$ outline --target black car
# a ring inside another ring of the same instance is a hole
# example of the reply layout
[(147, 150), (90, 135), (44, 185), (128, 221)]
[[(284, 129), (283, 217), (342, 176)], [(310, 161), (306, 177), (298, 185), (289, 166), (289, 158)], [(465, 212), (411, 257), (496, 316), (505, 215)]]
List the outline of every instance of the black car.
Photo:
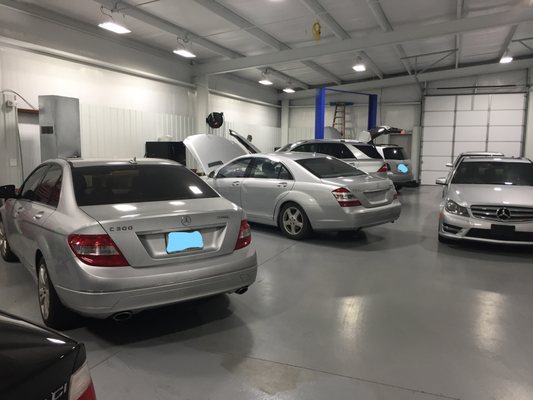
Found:
[(96, 400), (95, 392), (86, 359), (86, 353), (84, 345), (51, 330), (38, 326), (14, 316), (0, 312), (0, 399), (5, 400)]

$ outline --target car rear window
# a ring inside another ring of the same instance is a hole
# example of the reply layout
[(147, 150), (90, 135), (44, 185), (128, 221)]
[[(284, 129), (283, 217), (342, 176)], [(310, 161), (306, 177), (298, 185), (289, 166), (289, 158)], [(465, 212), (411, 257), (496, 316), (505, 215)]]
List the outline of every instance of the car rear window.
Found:
[(408, 157), (406, 153), (402, 147), (385, 147), (387, 148), (383, 148), (384, 158), (384, 159), (389, 160), (404, 160), (408, 159)]
[(473, 184), (502, 185), (533, 186), (533, 163), (499, 162), (482, 161), (478, 162), (467, 161), (460, 164), (452, 179), (452, 183), (457, 184)]
[(359, 170), (340, 160), (330, 157), (322, 157), (320, 158), (315, 158), (296, 160), (297, 163), (317, 177), (320, 178), (336, 178), (341, 177), (365, 175), (365, 172)]
[(217, 193), (201, 179), (186, 168), (178, 165), (112, 165), (81, 167), (73, 167), (72, 171), (75, 195), (79, 206), (101, 205), (110, 204), (182, 200), (219, 197)]
[(375, 159), (380, 159), (382, 160), (383, 158), (374, 146), (361, 144), (357, 144), (349, 143), (370, 158)]

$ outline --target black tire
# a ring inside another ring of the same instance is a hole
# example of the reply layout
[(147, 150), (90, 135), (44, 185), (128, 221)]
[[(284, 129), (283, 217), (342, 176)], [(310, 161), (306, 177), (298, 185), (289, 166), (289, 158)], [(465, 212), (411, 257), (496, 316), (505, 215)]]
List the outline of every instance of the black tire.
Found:
[(5, 232), (5, 228), (2, 221), (0, 219), (0, 253), (3, 259), (8, 262), (14, 262), (18, 261), (18, 257), (12, 252), (7, 238), (7, 234)]
[(278, 219), (278, 226), (286, 237), (295, 240), (300, 240), (304, 239), (310, 235), (312, 231), (312, 227), (306, 214), (302, 207), (295, 203), (290, 202), (285, 204), (280, 211)]
[(37, 268), (39, 307), (43, 321), (48, 327), (59, 330), (64, 330), (74, 327), (76, 322), (76, 315), (62, 304), (52, 283), (49, 276), (45, 260), (41, 257), (38, 263)]
[(401, 185), (395, 185), (395, 189), (397, 193), (398, 192), (404, 187)]

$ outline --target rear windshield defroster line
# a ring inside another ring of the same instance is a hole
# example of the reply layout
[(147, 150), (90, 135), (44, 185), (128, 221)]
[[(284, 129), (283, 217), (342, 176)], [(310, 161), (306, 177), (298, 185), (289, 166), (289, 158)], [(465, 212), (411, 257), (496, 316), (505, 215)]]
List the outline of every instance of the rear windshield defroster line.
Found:
[(176, 165), (112, 165), (77, 167), (72, 167), (72, 172), (75, 196), (79, 206), (102, 205), (112, 204), (184, 200), (219, 197), (217, 193), (199, 177), (185, 167)]

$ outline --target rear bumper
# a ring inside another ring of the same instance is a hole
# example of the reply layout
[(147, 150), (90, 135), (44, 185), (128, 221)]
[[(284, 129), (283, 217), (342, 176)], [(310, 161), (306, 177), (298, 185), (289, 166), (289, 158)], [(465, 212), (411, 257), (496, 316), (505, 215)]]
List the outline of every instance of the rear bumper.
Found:
[(388, 176), (395, 184), (399, 184), (411, 182), (414, 180), (413, 175), (413, 174), (409, 172), (410, 173), (393, 173)]
[(398, 200), (394, 200), (391, 204), (384, 206), (372, 208), (355, 207), (345, 212), (337, 219), (324, 219), (316, 221), (312, 221), (313, 229), (318, 230), (332, 230), (336, 231), (347, 230), (352, 230), (362, 228), (375, 226), (393, 222), (399, 218), (401, 211), (401, 204)]
[(515, 226), (515, 234), (507, 236), (500, 236), (491, 232), (491, 224), (503, 225), (507, 224), (470, 217), (463, 217), (450, 214), (445, 211), (441, 211), (440, 217), (438, 235), (446, 239), (493, 243), (519, 245), (533, 245), (533, 222), (525, 222), (510, 224)]
[(60, 287), (55, 287), (61, 300), (66, 306), (82, 315), (100, 318), (107, 318), (119, 312), (126, 311), (138, 312), (147, 309), (217, 294), (233, 292), (240, 288), (252, 285), (256, 279), (257, 265), (248, 268), (233, 272), (192, 281), (176, 283), (154, 287), (148, 287), (139, 289), (108, 292), (88, 292), (76, 291)]

